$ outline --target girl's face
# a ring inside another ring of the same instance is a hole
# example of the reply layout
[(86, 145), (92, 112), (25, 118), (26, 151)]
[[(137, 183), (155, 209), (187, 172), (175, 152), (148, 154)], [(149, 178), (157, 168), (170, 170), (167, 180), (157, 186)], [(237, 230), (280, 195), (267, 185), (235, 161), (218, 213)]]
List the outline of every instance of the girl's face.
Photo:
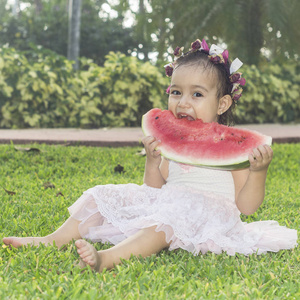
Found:
[(219, 102), (217, 96), (217, 75), (211, 70), (205, 70), (202, 66), (188, 65), (190, 66), (183, 65), (174, 70), (172, 77), (168, 105), (168, 109), (173, 113), (176, 118), (187, 118), (190, 120), (201, 119), (205, 122), (216, 122), (219, 109)]

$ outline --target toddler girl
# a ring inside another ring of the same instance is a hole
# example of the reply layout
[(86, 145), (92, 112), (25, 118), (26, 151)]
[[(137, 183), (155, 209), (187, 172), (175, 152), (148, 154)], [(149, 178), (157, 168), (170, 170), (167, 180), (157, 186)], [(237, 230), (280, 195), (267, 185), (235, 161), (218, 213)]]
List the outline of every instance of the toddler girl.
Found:
[[(269, 251), (277, 252), (281, 249), (289, 249), (296, 246), (297, 231), (279, 225), (274, 221), (261, 221), (248, 224), (241, 222), (240, 213), (248, 215), (253, 214), (264, 201), (265, 183), (268, 167), (271, 162), (273, 153), (269, 146), (261, 145), (249, 154), (250, 168), (233, 171), (214, 170), (186, 165), (165, 159), (157, 148), (161, 142), (154, 137), (148, 136), (143, 139), (146, 152), (144, 183), (141, 187), (135, 184), (113, 185), (100, 185), (88, 190), (69, 208), (70, 218), (56, 231), (45, 237), (29, 237), (25, 238), (9, 237), (3, 239), (4, 243), (17, 247), (30, 243), (34, 245), (56, 243), (58, 248), (76, 238), (75, 244), (83, 265), (89, 264), (94, 270), (101, 272), (104, 268), (109, 269), (120, 263), (120, 258), (127, 259), (133, 254), (145, 257), (158, 252), (165, 248), (173, 249), (182, 248), (196, 255), (210, 251), (218, 254), (225, 250), (230, 256), (236, 253), (247, 255), (254, 253), (260, 254)], [(169, 95), (168, 108), (176, 118), (187, 118), (192, 121), (200, 118), (205, 122), (217, 122), (228, 125), (232, 120), (232, 110), (236, 102), (240, 98), (245, 81), (237, 71), (242, 63), (237, 59), (230, 63), (227, 50), (223, 50), (214, 45), (209, 49), (205, 41), (196, 40), (188, 52), (182, 54), (182, 48), (177, 47), (174, 53), (176, 61), (166, 66), (167, 75), (171, 76), (171, 84), (167, 91)], [(98, 251), (89, 243), (82, 238), (89, 239), (93, 242), (108, 242), (115, 245), (109, 249)]]

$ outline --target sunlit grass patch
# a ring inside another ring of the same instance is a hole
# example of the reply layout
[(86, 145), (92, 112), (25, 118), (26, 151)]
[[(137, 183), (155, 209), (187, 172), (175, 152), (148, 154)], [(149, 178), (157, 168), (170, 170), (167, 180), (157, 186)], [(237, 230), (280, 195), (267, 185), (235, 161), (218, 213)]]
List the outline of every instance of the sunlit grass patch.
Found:
[[(217, 255), (210, 253), (205, 255), (195, 256), (183, 250), (165, 251), (144, 259), (133, 257), (114, 269), (97, 274), (87, 268), (84, 272), (75, 266), (78, 256), (73, 242), (58, 250), (55, 246), (23, 247), (13, 250), (0, 243), (0, 299), (9, 299), (177, 299), (300, 299), (300, 267), (300, 248), (258, 256), (254, 255), (247, 257), (241, 255), (231, 257), (225, 254)], [(22, 236), (35, 235), (40, 236), (48, 234), (58, 228), (69, 215), (67, 209), (81, 194), (84, 190), (99, 184), (116, 183), (142, 183), (145, 158), (136, 154), (140, 148), (102, 148), (29, 145), (42, 151), (16, 151), (12, 145), (0, 145), (0, 209), (1, 213), (0, 228), (0, 238), (10, 235)], [(277, 220), (280, 224), (299, 230), (300, 178), (300, 144), (273, 145), (274, 157), (267, 179), (265, 201), (259, 210), (252, 216), (242, 216), (243, 221), (250, 222), (260, 220)], [(124, 172), (117, 172), (113, 169), (119, 164), (124, 167)], [(97, 249), (105, 249), (110, 245), (96, 244)]]

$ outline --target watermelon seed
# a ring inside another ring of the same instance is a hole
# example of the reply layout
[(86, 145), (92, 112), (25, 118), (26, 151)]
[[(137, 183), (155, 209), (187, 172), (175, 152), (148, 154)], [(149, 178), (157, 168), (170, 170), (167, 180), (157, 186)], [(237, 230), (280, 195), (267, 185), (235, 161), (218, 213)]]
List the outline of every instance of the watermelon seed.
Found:
[(158, 115), (155, 119), (159, 119)]

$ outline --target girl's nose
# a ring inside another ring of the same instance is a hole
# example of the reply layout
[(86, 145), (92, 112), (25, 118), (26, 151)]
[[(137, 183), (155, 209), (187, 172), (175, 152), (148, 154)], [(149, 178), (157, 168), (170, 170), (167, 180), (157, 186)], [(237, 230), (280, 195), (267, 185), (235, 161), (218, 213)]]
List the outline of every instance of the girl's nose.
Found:
[(185, 108), (183, 107), (189, 107), (190, 105), (189, 97), (185, 96), (182, 96), (180, 99), (179, 104), (178, 102), (178, 106)]

